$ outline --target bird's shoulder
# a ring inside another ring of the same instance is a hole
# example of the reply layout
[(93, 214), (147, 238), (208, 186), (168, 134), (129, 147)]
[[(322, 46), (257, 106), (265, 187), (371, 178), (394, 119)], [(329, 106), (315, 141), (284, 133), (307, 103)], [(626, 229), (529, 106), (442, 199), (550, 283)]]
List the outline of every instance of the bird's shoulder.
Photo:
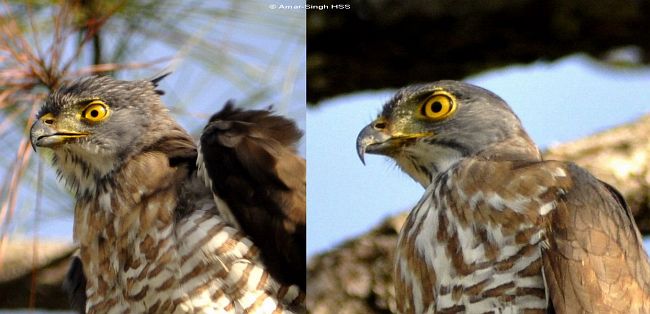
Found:
[(567, 174), (571, 182), (570, 187), (565, 190), (545, 219), (546, 241), (542, 251), (544, 273), (554, 308), (560, 313), (590, 312), (615, 313), (647, 313), (650, 309), (650, 263), (643, 246), (641, 237), (631, 212), (621, 193), (614, 187), (600, 180), (584, 169), (572, 163), (567, 163)]
[(616, 188), (597, 178), (588, 171), (572, 162), (549, 160), (492, 160), (480, 158), (470, 158), (462, 161), (448, 171), (442, 178), (449, 185), (459, 190), (462, 196), (489, 197), (494, 194), (506, 199), (526, 197), (550, 201), (560, 202), (570, 209), (577, 208), (590, 207), (592, 215), (601, 211), (605, 214), (620, 216), (620, 223), (627, 225), (633, 222), (631, 213), (622, 195)]
[(600, 180), (583, 168), (571, 162), (548, 160), (493, 160), (478, 158), (472, 158), (460, 162), (436, 180), (434, 186), (441, 186), (441, 190), (446, 190), (455, 202), (463, 202), (480, 209), (493, 210), (509, 209), (519, 214), (525, 214), (530, 222), (552, 226), (575, 225), (577, 219), (587, 219), (581, 223), (590, 225), (610, 223), (623, 226), (631, 235), (636, 231), (631, 213), (623, 197), (615, 188)]
[(494, 160), (487, 158), (473, 157), (475, 158), (466, 158), (450, 169), (454, 176), (463, 180), (468, 180), (473, 183), (514, 182), (533, 181), (539, 183), (547, 183), (551, 180), (567, 177), (568, 172), (573, 165), (572, 163), (560, 161), (524, 160)]
[(460, 162), (438, 179), (444, 181), (449, 188), (455, 192), (461, 200), (491, 199), (490, 203), (499, 200), (503, 202), (502, 206), (508, 207), (508, 203), (518, 203), (520, 206), (524, 199), (533, 200), (530, 207), (541, 206), (558, 199), (575, 184), (572, 172), (575, 166), (570, 163), (557, 161), (523, 160), (492, 160), (480, 158), (470, 158)]

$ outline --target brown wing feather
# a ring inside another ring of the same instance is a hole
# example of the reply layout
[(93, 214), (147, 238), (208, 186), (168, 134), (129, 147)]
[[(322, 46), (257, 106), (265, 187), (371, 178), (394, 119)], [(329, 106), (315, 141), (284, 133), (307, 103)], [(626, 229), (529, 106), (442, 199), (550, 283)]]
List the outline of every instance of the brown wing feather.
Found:
[(543, 264), (547, 287), (550, 292), (553, 307), (557, 313), (650, 313), (650, 266), (647, 255), (643, 248), (641, 238), (630, 212), (621, 195), (612, 187), (599, 181), (584, 170), (570, 163), (566, 168), (572, 182), (571, 186), (558, 201), (558, 206), (549, 214), (548, 233), (549, 248), (543, 250)]
[(297, 284), (305, 290), (306, 205), (305, 196), (305, 161), (295, 153), (294, 143), (303, 136), (291, 120), (273, 114), (267, 110), (246, 110), (236, 109), (230, 101), (224, 109), (211, 118), (201, 137), (201, 150), (207, 174), (211, 180), (213, 192), (226, 202), (243, 230), (260, 249), (264, 261), (272, 275), (284, 283)]
[(72, 309), (79, 313), (85, 313), (86, 307), (86, 278), (83, 271), (83, 266), (80, 258), (76, 254), (72, 259), (71, 263), (63, 283), (63, 289), (68, 296)]

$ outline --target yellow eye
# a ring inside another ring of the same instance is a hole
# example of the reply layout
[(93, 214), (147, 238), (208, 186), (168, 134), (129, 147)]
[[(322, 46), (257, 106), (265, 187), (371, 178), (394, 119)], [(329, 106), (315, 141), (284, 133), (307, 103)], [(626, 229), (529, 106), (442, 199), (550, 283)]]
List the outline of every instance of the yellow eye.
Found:
[(98, 122), (103, 120), (107, 118), (109, 114), (109, 109), (107, 105), (103, 102), (99, 100), (95, 100), (90, 103), (82, 110), (81, 115), (82, 118), (90, 122)]
[(420, 113), (427, 118), (434, 120), (440, 120), (445, 118), (451, 115), (456, 109), (456, 105), (455, 100), (452, 96), (447, 94), (448, 93), (437, 92), (427, 99), (420, 108)]

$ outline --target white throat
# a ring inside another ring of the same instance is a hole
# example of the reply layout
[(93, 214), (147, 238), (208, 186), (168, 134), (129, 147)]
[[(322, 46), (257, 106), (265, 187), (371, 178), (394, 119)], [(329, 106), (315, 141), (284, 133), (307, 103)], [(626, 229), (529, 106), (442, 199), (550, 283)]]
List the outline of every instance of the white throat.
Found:
[(110, 174), (114, 169), (114, 157), (98, 154), (91, 154), (82, 149), (77, 149), (77, 146), (63, 150), (56, 150), (54, 153), (54, 166), (59, 172), (66, 185), (77, 195), (86, 194), (95, 194), (97, 191), (97, 184), (98, 180)]
[(402, 153), (394, 157), (399, 167), (412, 178), (419, 183), (425, 188), (430, 185), (432, 180), (440, 173), (447, 171), (451, 166), (455, 164), (463, 158), (462, 153), (448, 146), (436, 145), (429, 144), (427, 145), (415, 145), (406, 147)]

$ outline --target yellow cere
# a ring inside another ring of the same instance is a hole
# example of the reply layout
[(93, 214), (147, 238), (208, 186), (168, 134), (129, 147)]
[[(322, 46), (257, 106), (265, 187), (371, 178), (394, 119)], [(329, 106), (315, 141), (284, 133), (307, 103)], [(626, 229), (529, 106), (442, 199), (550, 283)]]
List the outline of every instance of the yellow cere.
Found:
[(109, 116), (109, 109), (107, 105), (103, 101), (99, 100), (94, 100), (87, 105), (81, 112), (81, 118), (89, 122), (99, 122), (105, 119)]
[(444, 119), (448, 117), (455, 112), (457, 106), (455, 100), (455, 99), (452, 95), (442, 91), (435, 91), (433, 95), (426, 99), (423, 103), (420, 108), (420, 113), (425, 117), (432, 120), (440, 120)]

